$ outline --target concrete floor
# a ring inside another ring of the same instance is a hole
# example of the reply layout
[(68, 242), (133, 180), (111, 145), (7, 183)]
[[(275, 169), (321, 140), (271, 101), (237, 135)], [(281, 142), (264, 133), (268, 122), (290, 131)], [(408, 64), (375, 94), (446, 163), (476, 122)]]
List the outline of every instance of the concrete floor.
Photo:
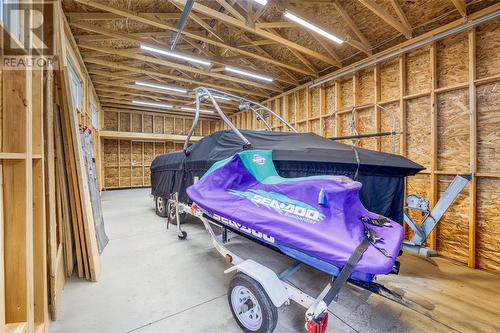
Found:
[[(135, 332), (242, 332), (233, 319), (228, 306), (226, 292), (229, 279), (223, 272), (228, 266), (210, 245), (208, 236), (200, 223), (190, 223), (185, 225), (189, 240), (178, 241), (174, 227), (167, 231), (165, 220), (156, 216), (148, 188), (105, 192), (102, 197), (106, 228), (110, 241), (102, 256), (102, 274), (98, 283), (91, 283), (74, 278), (67, 282), (63, 295), (58, 320), (49, 326), (52, 333), (83, 332), (116, 333)], [(347, 287), (341, 292), (338, 303), (331, 306), (328, 332), (500, 332), (500, 276), (476, 270), (471, 270), (440, 258), (429, 260), (404, 255), (402, 259), (402, 270), (399, 276), (387, 276), (380, 280), (420, 305), (416, 311), (354, 287)], [(233, 239), (232, 246), (238, 254), (252, 254), (253, 258), (278, 271), (290, 264), (289, 259), (250, 242)], [(279, 323), (275, 332), (304, 332), (304, 309), (296, 305), (279, 308)], [(291, 282), (310, 293), (318, 292), (328, 278), (324, 275), (307, 267), (301, 269)]]

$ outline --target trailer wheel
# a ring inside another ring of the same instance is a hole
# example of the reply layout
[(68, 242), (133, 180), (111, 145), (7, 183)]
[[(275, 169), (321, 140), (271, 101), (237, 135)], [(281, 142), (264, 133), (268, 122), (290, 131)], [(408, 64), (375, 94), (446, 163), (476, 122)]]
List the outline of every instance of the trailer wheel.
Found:
[[(175, 225), (177, 225), (176, 212), (177, 207), (176, 207), (175, 203), (171, 202), (168, 202), (168, 207), (167, 211), (168, 215), (166, 216), (168, 219), (168, 223)], [(184, 213), (179, 213), (179, 219), (181, 224), (184, 224), (186, 221), (186, 214)]]
[(158, 197), (155, 197), (155, 211), (158, 216), (163, 217), (167, 217), (168, 215), (168, 202), (166, 198), (160, 196), (156, 196)]
[(246, 332), (269, 333), (273, 332), (277, 324), (278, 318), (277, 308), (272, 302), (260, 283), (243, 273), (237, 273), (230, 281), (228, 296), (229, 305), (233, 315), (239, 326)]

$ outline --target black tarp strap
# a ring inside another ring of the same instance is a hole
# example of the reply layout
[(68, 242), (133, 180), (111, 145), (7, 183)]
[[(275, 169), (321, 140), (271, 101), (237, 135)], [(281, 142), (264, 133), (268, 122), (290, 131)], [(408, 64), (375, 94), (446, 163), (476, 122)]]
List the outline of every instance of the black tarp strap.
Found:
[(361, 257), (371, 243), (367, 237), (364, 237), (363, 241), (359, 244), (355, 250), (351, 255), (347, 262), (343, 267), (339, 275), (335, 279), (330, 289), (322, 300), (328, 305), (334, 300), (340, 291), (347, 281), (349, 277), (354, 270)]

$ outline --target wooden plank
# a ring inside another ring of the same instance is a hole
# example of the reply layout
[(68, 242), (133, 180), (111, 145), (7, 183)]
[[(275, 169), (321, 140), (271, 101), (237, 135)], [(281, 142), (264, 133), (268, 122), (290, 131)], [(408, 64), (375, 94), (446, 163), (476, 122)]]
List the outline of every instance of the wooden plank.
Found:
[[(0, 255), (0, 329), (4, 329), (5, 325), (5, 280), (4, 275), (5, 277), (4, 260), (4, 255)], [(4, 243), (5, 245), (4, 238), (4, 220), (3, 197), (3, 164), (0, 159), (0, 248), (5, 250)], [(1, 107), (0, 110), (1, 113)]]
[[(436, 42), (432, 42), (430, 49), (431, 84), (431, 95), (430, 93), (431, 101), (431, 164), (430, 169), (431, 173), (430, 177), (431, 181), (430, 204), (432, 208), (437, 203), (438, 191), (438, 180), (436, 174), (433, 172), (438, 168), (437, 159), (438, 155), (437, 122), (437, 98), (434, 90), (437, 88), (437, 74), (436, 51)], [(435, 250), (437, 243), (437, 233), (436, 229), (429, 235), (430, 248)]]
[(381, 18), (387, 23), (404, 35), (409, 40), (412, 36), (412, 32), (400, 22), (389, 14), (389, 13), (376, 3), (372, 0), (359, 0), (363, 5), (369, 9), (374, 13)]
[[(470, 134), (470, 165), (472, 177), (470, 191), (469, 229), (469, 234), (468, 238), (469, 242), (468, 261), (468, 266), (472, 268), (476, 268), (476, 250), (477, 228), (477, 164), (478, 160), (477, 153), (477, 128), (476, 87), (474, 83), (476, 78), (476, 32), (474, 28), (468, 32), (469, 79), (469, 112), (470, 118), (469, 122)], [(465, 10), (465, 3), (464, 5), (464, 12)]]

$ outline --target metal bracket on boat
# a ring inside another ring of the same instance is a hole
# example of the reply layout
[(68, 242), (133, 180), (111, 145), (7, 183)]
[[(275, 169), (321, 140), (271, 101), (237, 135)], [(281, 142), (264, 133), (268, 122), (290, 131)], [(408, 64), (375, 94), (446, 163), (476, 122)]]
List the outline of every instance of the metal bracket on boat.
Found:
[(377, 235), (375, 231), (369, 228), (365, 225), (365, 236), (369, 243), (378, 250), (385, 256), (387, 257), (391, 257), (391, 255), (383, 248), (377, 245), (377, 242), (385, 240), (381, 237), (377, 237)]

